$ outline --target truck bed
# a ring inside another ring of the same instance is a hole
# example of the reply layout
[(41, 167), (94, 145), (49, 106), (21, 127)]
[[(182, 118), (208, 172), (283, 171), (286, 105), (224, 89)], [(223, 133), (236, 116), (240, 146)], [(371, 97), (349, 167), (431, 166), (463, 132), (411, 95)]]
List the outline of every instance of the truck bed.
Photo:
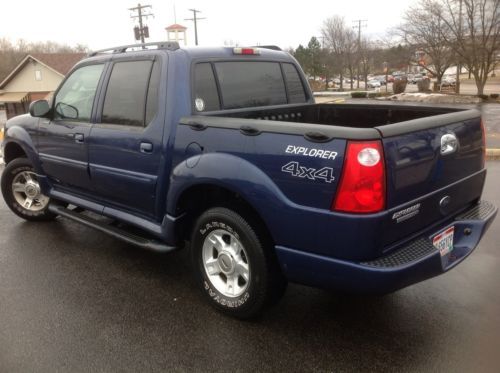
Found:
[(454, 113), (465, 113), (466, 109), (451, 108), (428, 106), (409, 106), (380, 105), (338, 104), (308, 104), (292, 106), (258, 109), (251, 108), (245, 109), (228, 110), (211, 114), (215, 116), (250, 119), (267, 120), (338, 126), (344, 127), (365, 128), (370, 128), (424, 118), (434, 117), (440, 115)]

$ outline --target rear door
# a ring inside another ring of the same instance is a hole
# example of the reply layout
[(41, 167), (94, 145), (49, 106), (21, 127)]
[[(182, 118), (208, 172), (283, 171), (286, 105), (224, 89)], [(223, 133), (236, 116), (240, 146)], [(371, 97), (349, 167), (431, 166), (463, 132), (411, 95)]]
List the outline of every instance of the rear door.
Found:
[(133, 210), (146, 216), (154, 216), (155, 193), (162, 150), (163, 118), (158, 115), (158, 92), (160, 81), (161, 61), (158, 56), (117, 60), (112, 64), (98, 113), (98, 119), (91, 132), (89, 142), (89, 165), (93, 188), (97, 198), (103, 200), (106, 205), (125, 210)]

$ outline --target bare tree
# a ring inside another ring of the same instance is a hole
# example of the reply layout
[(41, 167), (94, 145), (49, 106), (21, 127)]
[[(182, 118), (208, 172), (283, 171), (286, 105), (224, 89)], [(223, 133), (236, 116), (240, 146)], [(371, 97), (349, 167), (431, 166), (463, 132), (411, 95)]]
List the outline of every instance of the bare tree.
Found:
[(340, 88), (343, 89), (343, 83), (344, 71), (347, 67), (351, 75), (351, 83), (355, 65), (356, 63), (355, 58), (356, 46), (355, 41), (356, 39), (352, 30), (347, 28), (343, 17), (338, 16), (334, 16), (325, 20), (321, 32), (322, 35), (325, 39), (325, 44), (331, 51), (336, 61), (340, 75)]
[(443, 38), (451, 45), (455, 52), (459, 57), (461, 62), (465, 64), (474, 77), (477, 88), (478, 95), (482, 95), (489, 74), (493, 71), (500, 48), (500, 0), (443, 0), (447, 11), (439, 14), (444, 24)]
[(24, 39), (20, 39), (14, 44), (9, 40), (5, 38), (0, 38), (0, 80), (1, 82), (25, 56), (30, 53), (56, 53), (85, 52), (89, 51), (88, 47), (78, 43), (75, 47), (72, 47), (49, 41), (45, 42), (28, 42)]
[[(437, 78), (437, 82), (440, 83), (445, 72), (452, 64), (455, 60), (453, 51), (448, 41), (450, 40), (450, 32), (445, 25), (443, 19), (443, 5), (434, 0), (421, 0), (415, 7), (411, 7), (404, 15), (404, 23), (398, 27), (398, 32), (406, 44), (411, 48), (411, 52), (409, 56), (409, 62), (418, 64)], [(425, 63), (417, 56), (417, 52), (423, 52), (430, 60)]]

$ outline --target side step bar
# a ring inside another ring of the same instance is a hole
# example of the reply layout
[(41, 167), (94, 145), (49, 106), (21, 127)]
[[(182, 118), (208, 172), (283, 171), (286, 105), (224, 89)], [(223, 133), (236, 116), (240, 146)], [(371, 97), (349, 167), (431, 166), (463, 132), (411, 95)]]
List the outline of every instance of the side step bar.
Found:
[(67, 218), (82, 224), (101, 231), (121, 240), (144, 249), (150, 250), (163, 253), (173, 251), (177, 249), (177, 247), (165, 245), (164, 243), (156, 240), (147, 238), (128, 232), (121, 228), (104, 223), (98, 220), (80, 213), (52, 203), (48, 208), (51, 212)]

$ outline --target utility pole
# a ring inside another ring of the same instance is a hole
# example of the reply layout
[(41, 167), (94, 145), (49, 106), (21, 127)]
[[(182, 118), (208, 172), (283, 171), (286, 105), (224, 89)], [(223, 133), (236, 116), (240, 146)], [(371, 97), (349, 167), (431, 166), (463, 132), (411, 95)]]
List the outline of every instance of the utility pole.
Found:
[[(458, 94), (460, 93), (460, 72), (461, 68), (460, 61), (460, 56), (457, 56), (456, 76), (455, 89), (455, 93)], [(460, 0), (459, 3), (459, 13), (458, 28), (458, 32), (459, 42), (464, 42), (460, 39), (462, 39), (462, 0)]]
[(353, 23), (357, 23), (357, 26), (353, 26), (353, 29), (358, 29), (358, 50), (357, 69), (357, 88), (359, 88), (359, 83), (360, 69), (359, 62), (361, 55), (361, 28), (363, 27), (367, 27), (367, 20), (362, 20), (361, 19), (353, 21)]
[(185, 19), (185, 20), (192, 21), (194, 22), (195, 40), (195, 44), (197, 47), (198, 43), (197, 26), (197, 21), (200, 20), (207, 19), (205, 18), (201, 18), (197, 17), (197, 13), (200, 13), (201, 11), (194, 9), (190, 9), (188, 10), (193, 12), (193, 18), (189, 19)]
[(315, 38), (320, 39), (321, 39), (321, 48), (324, 49), (325, 47), (325, 36), (318, 36)]
[[(148, 26), (143, 24), (143, 17), (148, 18), (146, 17), (153, 16), (153, 13), (148, 13), (146, 14), (142, 11), (148, 8), (150, 9), (153, 7), (150, 5), (141, 5), (140, 3), (135, 7), (129, 9), (130, 11), (137, 12), (137, 15), (131, 15), (130, 18), (138, 18), (139, 26), (134, 28), (134, 31), (136, 40), (140, 40), (143, 45), (145, 42), (145, 37), (148, 38), (149, 36), (149, 31)], [(142, 48), (145, 49), (144, 45)]]

